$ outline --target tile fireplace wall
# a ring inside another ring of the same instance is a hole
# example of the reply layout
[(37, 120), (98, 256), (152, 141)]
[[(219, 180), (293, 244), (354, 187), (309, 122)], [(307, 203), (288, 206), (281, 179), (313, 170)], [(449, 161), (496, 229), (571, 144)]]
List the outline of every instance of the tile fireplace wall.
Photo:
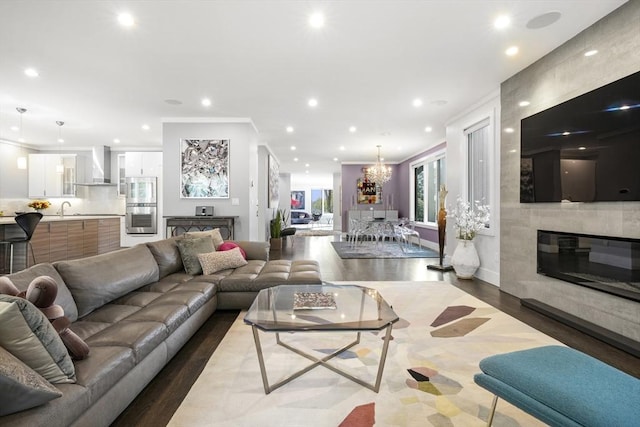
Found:
[[(501, 231), (500, 282), (502, 290), (518, 297), (534, 299), (634, 340), (640, 342), (640, 303), (541, 275), (536, 273), (536, 242), (538, 229), (608, 236), (640, 238), (640, 202), (594, 203), (562, 203), (519, 204), (520, 155), (520, 119), (531, 115), (640, 70), (640, 1), (630, 1), (527, 68), (501, 84), (501, 111), (502, 129), (512, 127), (516, 132), (501, 134)], [(584, 51), (597, 48), (599, 54), (585, 58)], [(520, 107), (518, 102), (528, 99), (530, 106)]]

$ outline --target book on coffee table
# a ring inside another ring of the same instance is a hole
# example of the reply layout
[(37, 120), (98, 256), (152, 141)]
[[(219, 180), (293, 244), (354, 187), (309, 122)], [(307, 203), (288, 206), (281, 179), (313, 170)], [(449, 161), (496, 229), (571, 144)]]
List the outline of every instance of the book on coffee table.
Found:
[(293, 310), (318, 309), (336, 309), (337, 307), (333, 293), (311, 292), (296, 292), (294, 296)]

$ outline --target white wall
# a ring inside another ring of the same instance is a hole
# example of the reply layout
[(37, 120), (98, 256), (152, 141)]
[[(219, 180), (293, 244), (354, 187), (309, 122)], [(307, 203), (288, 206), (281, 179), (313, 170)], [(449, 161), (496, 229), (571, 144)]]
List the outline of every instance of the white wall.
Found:
[[(235, 240), (258, 240), (255, 212), (259, 205), (252, 186), (262, 185), (258, 180), (257, 155), (257, 131), (249, 119), (230, 120), (220, 119), (185, 118), (173, 119), (163, 119), (162, 139), (163, 143), (163, 182), (164, 216), (193, 216), (197, 205), (213, 205), (215, 216), (237, 216), (235, 224)], [(229, 189), (230, 197), (223, 199), (181, 199), (180, 194), (180, 142), (182, 138), (199, 139), (226, 139), (230, 141)]]
[[(475, 276), (499, 287), (500, 281), (500, 103), (499, 92), (496, 91), (465, 112), (447, 124), (446, 133), (447, 146), (446, 151), (446, 168), (448, 192), (447, 201), (447, 210), (454, 205), (459, 196), (466, 198), (468, 177), (467, 172), (467, 145), (464, 133), (466, 129), (488, 118), (490, 119), (490, 131), (494, 139), (491, 184), (491, 230), (481, 230), (474, 240), (480, 259), (481, 264)], [(448, 220), (446, 236), (446, 247), (455, 248), (457, 244), (453, 222)]]

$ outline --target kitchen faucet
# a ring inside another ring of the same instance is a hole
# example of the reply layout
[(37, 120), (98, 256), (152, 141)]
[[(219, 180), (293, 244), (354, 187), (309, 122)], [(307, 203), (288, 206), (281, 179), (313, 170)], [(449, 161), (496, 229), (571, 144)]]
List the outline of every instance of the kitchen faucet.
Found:
[(70, 208), (71, 206), (71, 205), (69, 201), (64, 201), (61, 205), (59, 213), (61, 217), (64, 217), (64, 209), (66, 203)]

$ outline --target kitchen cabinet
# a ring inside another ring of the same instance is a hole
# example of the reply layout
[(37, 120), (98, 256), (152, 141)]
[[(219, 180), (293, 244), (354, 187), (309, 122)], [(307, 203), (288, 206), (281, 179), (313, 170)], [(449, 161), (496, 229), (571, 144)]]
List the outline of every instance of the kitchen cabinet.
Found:
[(29, 154), (28, 183), (28, 194), (30, 198), (72, 197), (75, 196), (75, 184), (77, 179), (77, 156), (74, 154)]
[(119, 249), (120, 247), (120, 218), (111, 218), (107, 219), (98, 219), (98, 253), (104, 253)]
[[(45, 222), (39, 222), (31, 241), (37, 263), (50, 262), (75, 259), (109, 252), (120, 249), (120, 217), (113, 218), (80, 220), (68, 220)], [(29, 255), (28, 266), (33, 265), (33, 260)]]
[(161, 175), (162, 171), (162, 152), (125, 152), (125, 173), (126, 177), (157, 177)]

